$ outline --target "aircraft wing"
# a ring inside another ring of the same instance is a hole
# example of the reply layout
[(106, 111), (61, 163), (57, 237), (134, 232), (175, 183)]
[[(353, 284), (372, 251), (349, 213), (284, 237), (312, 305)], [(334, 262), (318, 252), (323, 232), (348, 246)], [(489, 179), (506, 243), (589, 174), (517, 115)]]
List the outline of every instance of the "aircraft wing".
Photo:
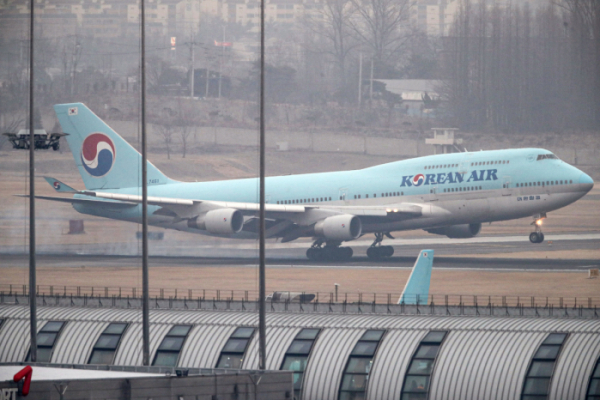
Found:
[[(267, 237), (281, 236), (283, 241), (291, 241), (300, 236), (309, 234), (313, 228), (318, 222), (334, 216), (348, 215), (360, 217), (363, 223), (370, 223), (389, 222), (430, 216), (439, 212), (448, 212), (430, 204), (408, 203), (398, 203), (390, 205), (362, 206), (350, 206), (313, 204), (309, 205), (291, 205), (269, 204), (265, 205), (267, 224)], [(195, 224), (198, 218), (202, 218), (213, 210), (227, 210), (240, 213), (243, 220), (239, 222), (244, 231), (253, 232), (258, 230), (257, 215), (261, 206), (257, 203), (219, 201), (196, 199), (148, 196), (148, 205), (161, 207), (153, 213), (174, 218), (173, 223), (184, 221)], [(137, 195), (85, 190), (78, 191), (53, 178), (45, 177), (46, 181), (58, 192), (75, 192), (75, 197), (69, 198), (63, 197), (35, 196), (40, 199), (92, 206), (107, 209), (120, 209), (134, 207), (142, 203), (142, 196)]]
[[(348, 214), (357, 216), (386, 218), (392, 215), (413, 218), (422, 216), (424, 212), (424, 205), (406, 203), (402, 203), (392, 206), (361, 206), (295, 205), (264, 204), (267, 217), (278, 219), (289, 219), (302, 225), (308, 225), (328, 216), (342, 214)], [(211, 200), (197, 200), (148, 196), (148, 204), (162, 207), (172, 212), (180, 219), (192, 218), (202, 213), (221, 208), (229, 208), (238, 210), (247, 215), (253, 215), (259, 211), (260, 205), (256, 203), (215, 201)], [(80, 194), (106, 199), (137, 203), (142, 203), (142, 196), (101, 192), (81, 191)]]

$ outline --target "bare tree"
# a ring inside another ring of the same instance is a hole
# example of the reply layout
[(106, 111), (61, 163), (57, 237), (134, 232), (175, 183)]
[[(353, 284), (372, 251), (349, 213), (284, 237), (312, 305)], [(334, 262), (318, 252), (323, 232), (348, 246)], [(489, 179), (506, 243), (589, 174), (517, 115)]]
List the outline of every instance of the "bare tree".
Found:
[(413, 33), (409, 26), (409, 0), (351, 0), (357, 15), (350, 18), (349, 23), (354, 34), (371, 53), (377, 69), (380, 73), (386, 68), (393, 67), (400, 59)]
[(569, 0), (532, 11), (525, 5), (489, 8), (484, 4), (472, 8), (469, 0), (463, 0), (449, 38), (445, 38), (445, 52), (444, 65), (445, 75), (444, 96), (458, 126), (467, 129), (484, 129), (510, 132), (600, 128), (600, 120), (600, 2), (593, 0)]
[(65, 94), (68, 93), (72, 96), (75, 92), (77, 67), (81, 58), (82, 52), (82, 45), (79, 36), (76, 35), (65, 38), (62, 42), (62, 46), (61, 57), (60, 56), (63, 77)]
[(359, 42), (353, 37), (351, 27), (348, 22), (356, 16), (357, 11), (352, 0), (324, 0), (321, 8), (308, 15), (305, 20), (305, 25), (314, 35), (314, 40), (310, 42), (311, 51), (315, 51), (322, 54), (328, 54), (333, 58), (338, 77), (337, 90), (343, 89), (346, 85), (346, 78), (348, 57), (352, 50), (358, 46)]
[(182, 158), (185, 158), (187, 152), (189, 140), (190, 135), (195, 132), (195, 126), (193, 125), (193, 121), (182, 120), (180, 125), (178, 127), (178, 135), (181, 142), (182, 150)]
[(161, 111), (162, 116), (158, 118), (153, 118), (153, 122), (155, 127), (155, 132), (160, 135), (167, 151), (167, 156), (170, 161), (171, 146), (173, 142), (173, 136), (175, 133), (176, 113), (169, 109), (163, 109), (162, 113)]

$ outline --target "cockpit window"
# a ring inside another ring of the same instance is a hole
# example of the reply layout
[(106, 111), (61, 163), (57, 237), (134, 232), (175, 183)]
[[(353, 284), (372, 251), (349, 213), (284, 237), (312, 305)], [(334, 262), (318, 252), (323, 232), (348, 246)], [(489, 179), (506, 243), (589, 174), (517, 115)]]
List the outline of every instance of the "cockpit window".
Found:
[(558, 157), (551, 153), (549, 154), (541, 154), (537, 156), (537, 161), (543, 160), (546, 159), (558, 159)]

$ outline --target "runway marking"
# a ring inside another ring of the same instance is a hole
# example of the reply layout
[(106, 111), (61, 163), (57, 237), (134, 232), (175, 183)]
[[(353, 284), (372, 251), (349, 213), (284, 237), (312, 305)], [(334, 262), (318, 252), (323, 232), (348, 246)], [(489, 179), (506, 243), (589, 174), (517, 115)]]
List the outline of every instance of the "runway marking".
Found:
[[(570, 269), (548, 269), (516, 268), (496, 268), (492, 267), (488, 268), (466, 267), (437, 267), (433, 266), (433, 270), (445, 270), (468, 271), (517, 272), (586, 272), (589, 267), (574, 267)], [(266, 268), (288, 268), (325, 269), (376, 269), (399, 270), (405, 270), (409, 271), (413, 269), (413, 267), (406, 267), (392, 266), (388, 267), (382, 266), (363, 266), (323, 265), (283, 265), (267, 265)], [(239, 267), (252, 268), (256, 268), (257, 265), (248, 264)]]
[[(489, 237), (478, 237), (463, 239), (437, 238), (407, 239), (385, 239), (385, 245), (407, 246), (416, 245), (455, 245), (474, 244), (497, 243), (529, 243), (529, 236), (493, 236)], [(600, 240), (600, 233), (592, 233), (588, 234), (562, 234), (554, 235), (550, 234), (546, 235), (545, 241), (567, 241), (590, 240)], [(267, 250), (297, 248), (305, 248), (311, 244), (307, 242), (298, 242), (294, 243), (267, 243)], [(345, 245), (350, 247), (357, 246), (370, 246), (373, 240), (356, 240), (354, 241), (346, 242)], [(239, 249), (256, 249), (256, 245), (242, 244), (227, 247)]]

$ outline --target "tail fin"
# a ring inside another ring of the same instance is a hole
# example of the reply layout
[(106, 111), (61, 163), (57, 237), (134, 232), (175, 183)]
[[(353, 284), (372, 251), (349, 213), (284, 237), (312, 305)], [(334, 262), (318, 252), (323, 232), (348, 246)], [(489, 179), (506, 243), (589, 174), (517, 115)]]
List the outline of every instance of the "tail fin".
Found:
[[(54, 105), (54, 108), (64, 133), (68, 134), (66, 138), (85, 185), (86, 189), (115, 189), (141, 186), (141, 155), (127, 142), (82, 103)], [(148, 185), (168, 184), (172, 181), (158, 170), (155, 166), (148, 162), (147, 170), (148, 178)]]
[(422, 250), (419, 255), (415, 263), (410, 276), (402, 294), (397, 304), (427, 304), (430, 286), (430, 282), (434, 255), (434, 250)]

